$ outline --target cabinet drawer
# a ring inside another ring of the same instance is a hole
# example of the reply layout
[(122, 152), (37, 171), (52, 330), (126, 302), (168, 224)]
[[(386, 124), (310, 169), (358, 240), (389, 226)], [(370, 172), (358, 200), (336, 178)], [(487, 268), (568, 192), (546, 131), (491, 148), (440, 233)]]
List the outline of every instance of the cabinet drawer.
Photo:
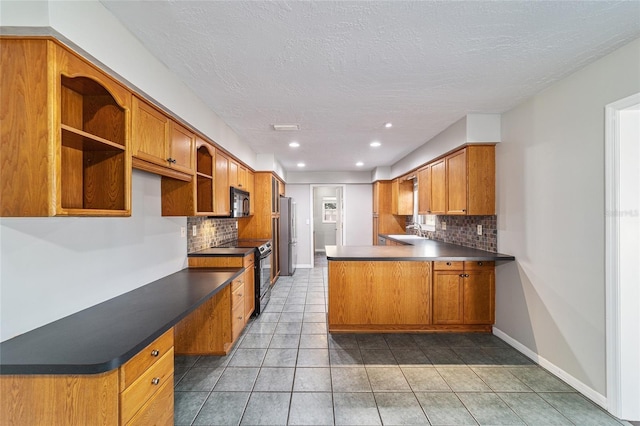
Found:
[(123, 391), (120, 395), (120, 412), (121, 424), (125, 424), (135, 415), (145, 402), (149, 401), (160, 389), (165, 382), (173, 380), (174, 355), (172, 348), (167, 353), (142, 374), (134, 383)]
[(244, 327), (245, 322), (244, 311), (244, 305), (243, 303), (233, 307), (232, 312), (232, 316), (231, 320), (232, 326), (232, 340), (235, 341), (242, 331)]
[(434, 261), (433, 269), (436, 270), (463, 270), (464, 264), (464, 262), (460, 261)]
[(174, 425), (174, 410), (173, 377), (171, 376), (160, 388), (153, 398), (147, 401), (127, 424), (127, 426), (142, 426), (147, 425), (170, 426)]
[(243, 304), (244, 302), (244, 297), (245, 289), (244, 284), (241, 284), (241, 285), (234, 290), (233, 289), (231, 300), (232, 298), (232, 302), (231, 305), (234, 309), (238, 304)]
[(231, 286), (231, 291), (234, 292), (239, 288), (243, 286), (244, 284), (244, 275), (240, 275), (239, 277), (232, 281)]
[(253, 268), (255, 262), (253, 253), (252, 255), (245, 256), (243, 262), (244, 269), (245, 268)]
[(489, 270), (494, 268), (495, 266), (495, 262), (493, 261), (465, 261), (464, 263), (464, 267), (465, 271), (480, 270)]
[(132, 384), (140, 375), (169, 351), (174, 346), (173, 327), (165, 333), (137, 354), (120, 368), (120, 390), (121, 392)]

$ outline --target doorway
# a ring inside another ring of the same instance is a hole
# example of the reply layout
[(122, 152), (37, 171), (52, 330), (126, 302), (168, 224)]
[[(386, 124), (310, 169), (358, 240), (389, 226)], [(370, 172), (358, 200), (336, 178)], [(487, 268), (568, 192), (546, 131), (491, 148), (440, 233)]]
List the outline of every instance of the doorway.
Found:
[(606, 193), (606, 232), (605, 236), (606, 274), (606, 332), (607, 396), (608, 410), (617, 417), (627, 420), (640, 421), (640, 369), (638, 365), (640, 353), (640, 267), (637, 257), (640, 250), (640, 172), (637, 167), (640, 162), (640, 93), (607, 105), (606, 110), (605, 167)]
[(316, 254), (324, 254), (326, 245), (345, 245), (344, 206), (345, 206), (344, 185), (310, 185), (310, 192), (311, 206), (310, 210), (312, 214), (311, 223), (311, 250), (312, 268), (315, 263), (313, 260)]

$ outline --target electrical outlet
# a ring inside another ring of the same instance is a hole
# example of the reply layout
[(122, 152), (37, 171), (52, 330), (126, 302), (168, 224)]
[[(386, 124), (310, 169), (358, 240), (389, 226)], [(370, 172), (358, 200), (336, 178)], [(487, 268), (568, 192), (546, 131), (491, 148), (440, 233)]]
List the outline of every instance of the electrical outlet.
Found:
[(447, 229), (446, 226), (446, 222), (441, 222), (441, 224), (442, 230), (446, 230)]
[(482, 235), (482, 225), (477, 225), (477, 233), (478, 235)]
[(236, 221), (235, 224), (235, 228), (238, 229), (238, 221)]
[(180, 235), (182, 238), (186, 237), (186, 227), (181, 227), (180, 230)]
[(192, 236), (197, 236), (197, 227), (198, 226), (194, 225), (192, 227)]

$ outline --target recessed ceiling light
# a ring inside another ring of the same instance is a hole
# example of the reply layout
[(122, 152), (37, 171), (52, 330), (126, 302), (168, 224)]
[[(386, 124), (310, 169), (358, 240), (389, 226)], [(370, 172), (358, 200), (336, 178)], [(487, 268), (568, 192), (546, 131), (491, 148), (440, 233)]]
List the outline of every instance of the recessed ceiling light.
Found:
[(371, 142), (370, 145), (372, 147), (377, 147), (381, 146), (381, 143), (377, 141), (373, 141), (375, 142)]
[(361, 167), (365, 164), (361, 161), (360, 161), (356, 163), (356, 164), (357, 167)]
[(386, 128), (390, 128), (394, 125), (390, 122), (386, 122), (388, 123), (385, 123), (384, 127)]
[(306, 164), (302, 162), (301, 162), (297, 164), (297, 168), (298, 167), (302, 168), (306, 166)]
[(294, 141), (294, 142), (289, 143), (289, 146), (293, 148), (296, 148), (300, 146), (300, 144), (299, 143)]
[(297, 124), (273, 124), (272, 126), (274, 130), (279, 131), (296, 131), (300, 129), (299, 125)]

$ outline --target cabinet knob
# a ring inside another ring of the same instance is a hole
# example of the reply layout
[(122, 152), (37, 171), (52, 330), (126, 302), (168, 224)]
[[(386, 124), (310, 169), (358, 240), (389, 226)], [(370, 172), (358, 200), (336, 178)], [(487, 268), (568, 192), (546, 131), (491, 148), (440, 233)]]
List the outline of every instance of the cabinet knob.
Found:
[(151, 356), (156, 357), (160, 356), (159, 355), (159, 351), (156, 349), (155, 349), (151, 351)]
[(238, 297), (242, 297), (243, 295), (244, 294), (240, 293), (239, 292)]
[(177, 161), (177, 160), (170, 157), (166, 159), (168, 160), (167, 161), (170, 163), (171, 163), (175, 164)]
[(242, 320), (243, 318), (244, 317), (240, 316), (236, 318), (239, 320)]
[(447, 262), (446, 264), (447, 266), (451, 266), (451, 262)]
[(481, 266), (483, 265), (483, 262), (478, 262), (478, 265)]
[(466, 274), (463, 276), (468, 277), (469, 277), (469, 274)]
[(460, 277), (464, 277), (466, 275), (464, 274), (459, 274)]
[(152, 379), (151, 383), (154, 385), (158, 385), (160, 382), (160, 378), (156, 377)]

